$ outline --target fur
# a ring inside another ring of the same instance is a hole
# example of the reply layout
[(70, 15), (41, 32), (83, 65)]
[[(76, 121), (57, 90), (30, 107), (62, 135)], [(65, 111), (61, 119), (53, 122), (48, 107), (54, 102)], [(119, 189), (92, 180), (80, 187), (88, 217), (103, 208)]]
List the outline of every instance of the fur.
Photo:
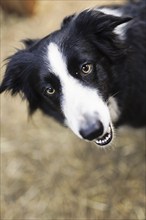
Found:
[[(0, 87), (0, 92), (11, 91), (12, 96), (21, 92), (28, 102), (29, 113), (32, 114), (38, 109), (42, 110), (47, 115), (53, 117), (59, 122), (67, 125), (76, 134), (81, 138), (94, 141), (99, 145), (107, 145), (113, 139), (113, 127), (118, 127), (122, 125), (129, 125), (137, 128), (146, 126), (146, 104), (145, 100), (146, 90), (146, 64), (145, 60), (146, 56), (146, 13), (146, 1), (142, 0), (138, 2), (131, 1), (125, 5), (117, 6), (109, 6), (89, 9), (65, 18), (62, 23), (60, 29), (41, 39), (32, 40), (28, 39), (24, 40), (25, 48), (18, 51), (8, 59), (6, 71)], [(91, 67), (90, 74), (84, 74), (83, 69)]]

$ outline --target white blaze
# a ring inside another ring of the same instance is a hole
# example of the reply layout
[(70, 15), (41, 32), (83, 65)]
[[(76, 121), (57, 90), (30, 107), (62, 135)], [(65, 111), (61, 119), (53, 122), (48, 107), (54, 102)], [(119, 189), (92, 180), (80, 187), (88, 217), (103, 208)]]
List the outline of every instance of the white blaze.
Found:
[(67, 69), (66, 60), (64, 56), (61, 52), (59, 47), (54, 43), (50, 43), (48, 47), (48, 57), (50, 65), (49, 67), (54, 75), (55, 75), (60, 79), (62, 90), (63, 97), (62, 102), (62, 111), (64, 114), (66, 118), (67, 125), (72, 129), (74, 133), (80, 137), (79, 130), (80, 130), (82, 125), (86, 119), (85, 116), (91, 117), (92, 119), (95, 118), (95, 120), (100, 120), (103, 124), (104, 128), (104, 132), (107, 132), (109, 126), (110, 120), (110, 116), (108, 108), (106, 104), (98, 93), (97, 90), (93, 89), (81, 84), (77, 79), (70, 75)]

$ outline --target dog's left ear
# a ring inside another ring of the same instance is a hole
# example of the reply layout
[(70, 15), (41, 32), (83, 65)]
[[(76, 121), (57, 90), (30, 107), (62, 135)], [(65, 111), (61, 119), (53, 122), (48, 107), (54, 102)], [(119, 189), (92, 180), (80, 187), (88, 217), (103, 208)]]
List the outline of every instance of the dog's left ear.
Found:
[(133, 18), (129, 17), (120, 17), (112, 15), (106, 14), (103, 13), (97, 10), (85, 10), (78, 15), (76, 19), (76, 27), (79, 29), (81, 29), (82, 26), (82, 30), (88, 34), (88, 33), (91, 34), (91, 33), (96, 34), (100, 34), (104, 32), (104, 33), (108, 32), (112, 32), (117, 26), (127, 22), (131, 20)]
[(105, 14), (97, 10), (85, 10), (78, 15), (76, 19), (76, 23), (75, 24), (77, 33), (81, 35), (86, 36), (86, 38), (88, 38), (94, 43), (95, 47), (99, 50), (112, 62), (119, 59), (123, 57), (127, 54), (128, 48), (124, 40), (123, 35), (125, 31), (124, 32), (123, 26), (121, 29), (119, 25), (124, 24), (132, 19), (130, 18), (132, 17), (120, 17), (107, 14)]
[(69, 24), (72, 20), (75, 15), (75, 14), (68, 16), (64, 18), (61, 24), (61, 28), (63, 28)]

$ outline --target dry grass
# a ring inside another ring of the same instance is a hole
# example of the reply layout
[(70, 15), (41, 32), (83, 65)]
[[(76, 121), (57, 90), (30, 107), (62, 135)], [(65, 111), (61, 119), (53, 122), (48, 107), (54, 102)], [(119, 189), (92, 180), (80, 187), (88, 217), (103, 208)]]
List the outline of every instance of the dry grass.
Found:
[[(115, 144), (110, 149), (104, 150), (99, 149), (94, 145), (80, 140), (69, 131), (56, 123), (51, 119), (45, 117), (39, 112), (36, 113), (32, 120), (27, 121), (27, 116), (26, 103), (21, 101), (19, 97), (11, 99), (9, 95), (1, 95), (1, 102), (1, 196), (2, 200), (1, 207), (2, 214), (1, 219), (4, 220), (33, 220), (38, 219), (42, 220), (53, 219), (90, 219), (133, 220), (137, 219), (141, 220), (145, 220), (145, 140), (144, 131), (133, 132), (120, 136)], [(14, 16), (8, 17), (3, 13), (2, 19), (1, 36), (1, 58), (2, 60), (15, 51), (14, 47), (20, 47), (19, 40), (27, 37), (34, 38), (44, 36), (58, 27), (61, 20), (64, 16), (87, 7), (105, 3), (120, 2), (118, 1), (99, 1), (40, 1), (36, 17), (24, 19)], [(2, 68), (2, 75), (5, 69)]]

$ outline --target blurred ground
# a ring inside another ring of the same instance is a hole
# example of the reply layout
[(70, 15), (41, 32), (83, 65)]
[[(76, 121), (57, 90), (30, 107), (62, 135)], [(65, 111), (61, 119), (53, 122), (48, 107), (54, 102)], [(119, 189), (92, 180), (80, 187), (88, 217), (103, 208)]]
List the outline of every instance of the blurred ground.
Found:
[[(97, 148), (94, 144), (90, 144), (80, 140), (67, 129), (63, 128), (51, 119), (47, 118), (37, 111), (32, 120), (28, 120), (27, 113), (26, 103), (21, 101), (19, 97), (13, 99), (8, 95), (1, 95), (1, 200), (1, 220), (12, 220), (53, 219), (90, 219), (133, 220), (137, 219), (141, 220), (145, 220), (145, 140), (144, 131), (132, 131), (125, 134), (117, 133), (117, 140), (110, 149), (105, 150)], [(101, 0), (97, 1), (39, 1), (36, 15), (31, 18), (20, 18), (14, 15), (10, 17), (2, 12), (1, 21), (1, 66), (3, 66), (3, 59), (15, 52), (15, 48), (22, 47), (20, 40), (24, 38), (38, 38), (46, 35), (58, 27), (62, 18), (67, 15), (85, 8), (97, 5), (121, 1), (104, 1)], [(1, 68), (3, 75), (5, 67)]]

